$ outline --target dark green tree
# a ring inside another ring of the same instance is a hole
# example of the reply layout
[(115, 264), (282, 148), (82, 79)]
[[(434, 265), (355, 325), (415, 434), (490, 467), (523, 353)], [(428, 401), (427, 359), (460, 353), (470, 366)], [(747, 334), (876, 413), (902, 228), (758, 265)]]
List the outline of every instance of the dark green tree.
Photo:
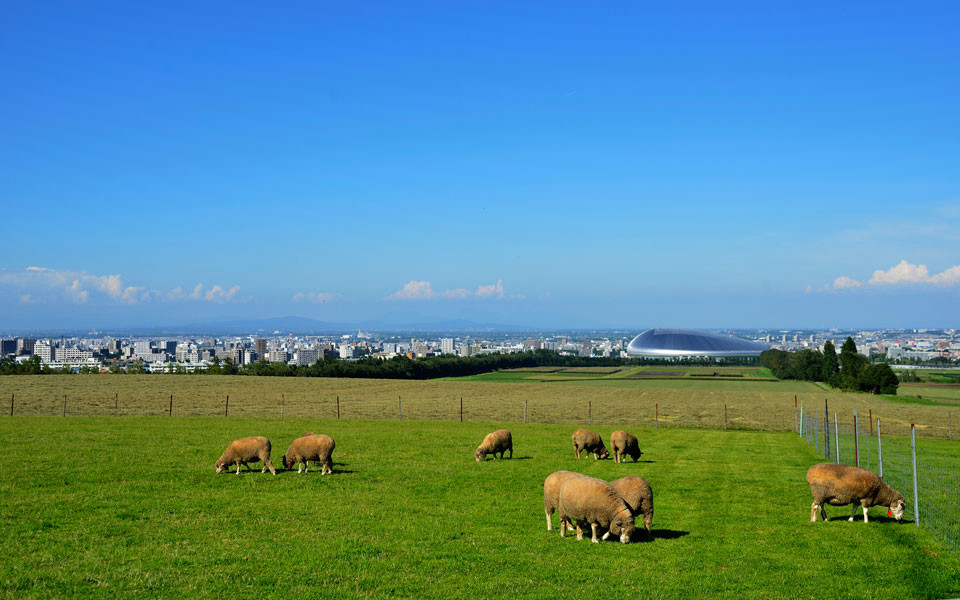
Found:
[(856, 390), (860, 389), (860, 379), (863, 371), (866, 366), (866, 359), (858, 353), (855, 343), (849, 336), (841, 347), (840, 360), (841, 369), (840, 373), (841, 387), (846, 390)]
[(831, 340), (827, 340), (824, 345), (823, 354), (823, 367), (821, 376), (823, 381), (831, 386), (836, 387), (840, 387), (840, 373), (838, 355), (837, 357), (835, 346)]
[(896, 394), (899, 381), (896, 375), (888, 364), (882, 363), (868, 366), (863, 370), (860, 382), (860, 390), (875, 394)]

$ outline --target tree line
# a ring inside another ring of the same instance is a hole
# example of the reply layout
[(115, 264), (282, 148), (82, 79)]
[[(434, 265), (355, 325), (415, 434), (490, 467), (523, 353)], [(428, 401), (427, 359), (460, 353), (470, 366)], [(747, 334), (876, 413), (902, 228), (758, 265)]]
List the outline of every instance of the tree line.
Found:
[[(647, 365), (658, 366), (726, 366), (758, 364), (758, 358), (734, 357), (722, 359), (703, 358), (680, 361), (669, 359), (647, 358), (581, 357), (561, 354), (553, 350), (540, 349), (506, 354), (485, 354), (468, 357), (444, 355), (412, 359), (401, 355), (390, 359), (364, 358), (354, 361), (343, 361), (329, 354), (310, 366), (298, 366), (285, 363), (260, 361), (247, 365), (236, 365), (229, 357), (221, 361), (215, 357), (207, 369), (191, 371), (192, 375), (227, 375), (409, 379), (417, 380), (475, 375), (505, 369), (540, 367), (594, 367)], [(35, 356), (21, 364), (9, 359), (0, 360), (0, 375), (29, 374), (52, 374), (61, 372), (42, 364), (39, 357)], [(123, 366), (115, 363), (109, 367), (110, 373), (146, 374), (147, 370), (141, 361), (133, 361)], [(165, 372), (173, 374), (187, 374), (186, 368), (170, 362)], [(98, 367), (89, 367), (90, 372), (99, 372)], [(88, 372), (88, 367), (81, 367), (81, 373)]]
[(834, 344), (829, 340), (825, 343), (823, 351), (818, 350), (804, 349), (793, 352), (771, 349), (761, 353), (760, 358), (761, 363), (769, 368), (777, 378), (821, 382), (846, 391), (860, 391), (878, 394), (895, 394), (900, 381), (887, 363), (870, 364), (866, 357), (858, 353), (855, 343), (849, 336), (842, 346), (838, 357)]

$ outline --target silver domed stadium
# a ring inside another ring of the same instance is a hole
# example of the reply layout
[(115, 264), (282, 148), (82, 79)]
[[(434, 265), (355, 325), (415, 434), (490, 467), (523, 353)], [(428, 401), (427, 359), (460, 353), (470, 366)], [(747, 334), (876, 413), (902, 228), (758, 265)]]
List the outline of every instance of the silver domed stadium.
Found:
[(768, 345), (730, 336), (691, 330), (658, 328), (646, 331), (636, 336), (628, 345), (627, 352), (629, 356), (670, 358), (689, 357), (740, 357), (759, 356), (762, 351), (769, 349)]

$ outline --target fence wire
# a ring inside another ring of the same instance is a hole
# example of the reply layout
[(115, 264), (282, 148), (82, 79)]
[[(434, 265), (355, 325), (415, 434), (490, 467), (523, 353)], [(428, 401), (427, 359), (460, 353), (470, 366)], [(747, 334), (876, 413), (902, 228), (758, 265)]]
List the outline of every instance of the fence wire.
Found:
[[(938, 452), (922, 445), (918, 447), (915, 437), (889, 436), (883, 434), (882, 421), (871, 423), (865, 418), (842, 417), (835, 412), (827, 412), (828, 419), (824, 419), (824, 411), (817, 412), (805, 410), (798, 421), (799, 435), (828, 462), (858, 466), (878, 473), (892, 487), (903, 495), (907, 505), (904, 517), (912, 516), (913, 520), (956, 552), (960, 553), (960, 456)], [(916, 467), (914, 467), (914, 448), (916, 448)], [(921, 440), (931, 445), (934, 440)]]

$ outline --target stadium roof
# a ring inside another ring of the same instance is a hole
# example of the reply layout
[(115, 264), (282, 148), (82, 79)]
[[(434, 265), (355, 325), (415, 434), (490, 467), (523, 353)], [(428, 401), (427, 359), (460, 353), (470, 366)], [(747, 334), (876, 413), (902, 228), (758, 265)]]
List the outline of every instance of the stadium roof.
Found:
[(634, 338), (628, 345), (627, 352), (629, 356), (664, 357), (717, 357), (758, 356), (763, 351), (769, 349), (767, 345), (735, 337), (692, 330), (659, 328), (645, 331)]

